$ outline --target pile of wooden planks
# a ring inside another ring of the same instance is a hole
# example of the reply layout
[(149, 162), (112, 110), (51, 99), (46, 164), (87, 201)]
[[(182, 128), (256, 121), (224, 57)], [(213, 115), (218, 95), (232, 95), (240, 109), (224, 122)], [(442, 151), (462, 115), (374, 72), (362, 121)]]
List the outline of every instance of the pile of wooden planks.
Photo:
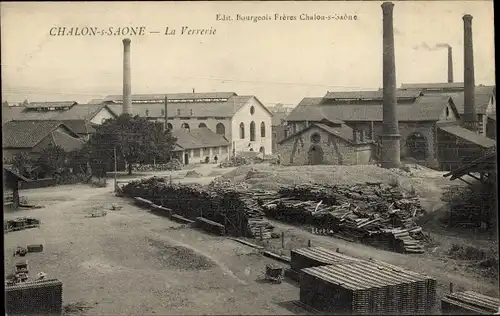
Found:
[(264, 218), (264, 212), (252, 194), (240, 188), (235, 188), (228, 184), (221, 184), (207, 188), (196, 185), (188, 185), (172, 184), (162, 178), (155, 177), (131, 182), (123, 187), (122, 191), (125, 196), (134, 197), (137, 203), (147, 206), (145, 200), (149, 201), (153, 204), (160, 205), (172, 210), (179, 215), (192, 220), (202, 218), (225, 226), (225, 233), (234, 236), (257, 237), (264, 239), (271, 238), (272, 227)]
[(321, 234), (336, 235), (348, 240), (365, 242), (365, 243), (399, 252), (423, 253), (424, 249), (421, 241), (426, 238), (420, 227), (416, 225), (415, 219), (424, 214), (425, 210), (421, 206), (417, 197), (407, 195), (399, 189), (377, 183), (366, 183), (368, 184), (345, 185), (301, 185), (284, 187), (277, 192), (259, 192), (254, 196), (259, 200), (267, 216), (282, 221), (295, 224), (309, 225), (316, 229), (312, 230)]

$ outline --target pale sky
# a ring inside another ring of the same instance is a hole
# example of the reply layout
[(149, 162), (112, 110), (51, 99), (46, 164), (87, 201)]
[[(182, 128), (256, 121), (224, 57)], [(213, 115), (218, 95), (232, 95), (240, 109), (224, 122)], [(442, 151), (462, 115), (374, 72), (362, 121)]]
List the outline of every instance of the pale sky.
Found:
[[(169, 93), (192, 92), (230, 91), (242, 95), (254, 95), (267, 105), (278, 103), (295, 105), (304, 97), (322, 96), (328, 91), (379, 89), (382, 85), (382, 12), (379, 1), (287, 2), (250, 2), (144, 2), (6, 3), (0, 3), (1, 14), (2, 99), (11, 102), (73, 100), (82, 103), (111, 94), (122, 94), (122, 76), (123, 36), (49, 36), (53, 26), (78, 27), (91, 26), (103, 29), (131, 26), (146, 26), (146, 36), (131, 36), (132, 93)], [(422, 48), (422, 42), (433, 48), (437, 43), (449, 43), (453, 48), (455, 82), (463, 81), (463, 14), (472, 14), (476, 84), (495, 84), (493, 1), (394, 1), (394, 19), (397, 86), (402, 83), (447, 82), (447, 49), (430, 50)], [(329, 15), (357, 15), (357, 21), (275, 21), (275, 13), (299, 17), (301, 13)], [(245, 21), (216, 21), (216, 13), (231, 15), (270, 15), (274, 20), (255, 22)], [(215, 28), (217, 35), (191, 36), (179, 34), (182, 26), (193, 28)], [(178, 30), (175, 36), (163, 36), (166, 26)], [(151, 35), (149, 31), (161, 31)]]

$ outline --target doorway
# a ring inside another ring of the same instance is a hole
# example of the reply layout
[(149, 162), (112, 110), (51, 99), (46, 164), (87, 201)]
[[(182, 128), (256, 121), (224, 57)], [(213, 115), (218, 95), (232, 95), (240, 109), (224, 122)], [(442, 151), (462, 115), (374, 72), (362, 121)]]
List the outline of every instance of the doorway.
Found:
[(184, 164), (187, 165), (189, 164), (189, 155), (190, 154), (186, 153), (184, 155)]
[(320, 145), (312, 145), (309, 150), (308, 153), (308, 158), (309, 164), (314, 165), (324, 164), (323, 163), (323, 151)]

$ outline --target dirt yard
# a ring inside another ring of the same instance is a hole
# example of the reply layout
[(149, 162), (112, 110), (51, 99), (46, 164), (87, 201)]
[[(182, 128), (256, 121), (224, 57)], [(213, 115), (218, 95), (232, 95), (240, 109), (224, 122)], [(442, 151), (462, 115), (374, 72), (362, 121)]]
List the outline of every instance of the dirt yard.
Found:
[[(50, 278), (59, 278), (63, 283), (63, 299), (65, 306), (84, 305), (81, 309), (88, 315), (187, 314), (296, 314), (300, 311), (290, 302), (299, 298), (299, 290), (296, 284), (285, 282), (279, 285), (260, 281), (267, 263), (276, 262), (260, 255), (251, 248), (222, 237), (213, 236), (184, 226), (134, 206), (126, 199), (116, 197), (111, 193), (112, 179), (106, 188), (92, 188), (84, 185), (66, 186), (20, 191), (32, 203), (46, 207), (4, 214), (6, 219), (19, 216), (31, 216), (42, 220), (42, 227), (5, 234), (5, 271), (9, 274), (18, 258), (10, 255), (16, 247), (43, 243), (45, 251), (26, 255), (32, 275), (42, 271)], [(374, 258), (434, 276), (445, 286), (453, 281), (457, 288), (475, 290), (488, 295), (498, 295), (498, 286), (492, 280), (461, 267), (456, 261), (428, 254), (411, 256), (388, 252), (330, 237), (317, 236), (300, 229), (279, 223), (274, 223), (278, 232), (285, 231), (287, 249), (306, 246), (307, 241), (333, 249), (338, 248), (346, 254), (363, 258)], [(177, 182), (197, 182), (206, 185), (216, 176), (226, 173), (230, 177), (243, 179), (250, 168), (261, 168), (272, 175), (258, 181), (250, 179), (264, 188), (266, 183), (281, 183), (294, 177), (305, 177), (327, 179), (330, 169), (320, 169), (326, 166), (304, 167), (301, 173), (282, 167), (257, 166), (222, 169), (211, 166), (201, 166), (195, 169), (202, 177), (184, 178), (186, 170), (174, 172)], [(422, 192), (430, 192), (427, 197), (436, 198), (440, 183), (447, 179), (435, 177), (435, 184), (429, 184), (432, 177), (405, 176), (392, 172), (402, 185), (414, 186)], [(368, 181), (380, 178), (390, 181), (385, 170), (362, 171), (362, 176), (340, 167), (332, 174), (343, 183), (349, 175), (359, 181)], [(107, 216), (93, 218), (88, 215), (95, 210), (106, 210)], [(279, 252), (281, 240), (274, 240), (267, 246)], [(110, 210), (113, 204), (122, 206), (121, 210)], [(160, 176), (171, 175), (168, 171)], [(137, 177), (152, 176), (148, 174)]]

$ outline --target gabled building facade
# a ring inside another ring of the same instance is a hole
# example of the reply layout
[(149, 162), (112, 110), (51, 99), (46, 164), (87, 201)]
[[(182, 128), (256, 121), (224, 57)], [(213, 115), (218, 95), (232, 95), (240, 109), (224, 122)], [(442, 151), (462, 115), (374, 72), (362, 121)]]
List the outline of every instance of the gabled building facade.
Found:
[[(218, 93), (195, 93), (163, 94), (144, 94), (132, 95), (132, 114), (147, 118), (151, 120), (164, 122), (167, 116), (167, 127), (174, 132), (181, 129), (191, 130), (197, 128), (207, 128), (216, 133), (225, 137), (229, 142), (230, 155), (238, 155), (245, 152), (258, 152), (263, 155), (272, 154), (272, 135), (271, 131), (272, 113), (254, 96), (240, 96), (233, 92)], [(104, 98), (102, 102), (108, 106), (114, 114), (118, 115), (122, 114), (122, 95), (113, 95)], [(167, 106), (165, 106), (165, 96), (167, 100)]]
[[(440, 148), (445, 142), (444, 138), (438, 138), (438, 134), (451, 134), (452, 139), (463, 142), (470, 151), (478, 154), (492, 144), (487, 138), (481, 135), (469, 135), (473, 132), (460, 127), (460, 115), (451, 97), (443, 94), (427, 95), (418, 90), (397, 90), (397, 117), (399, 121), (401, 160), (409, 159), (423, 165), (438, 169), (448, 168), (459, 163), (460, 156), (445, 155)], [(328, 92), (323, 98), (304, 98), (287, 118), (287, 134), (294, 134), (314, 123), (320, 122), (325, 119), (332, 122), (343, 122), (364, 139), (374, 140), (375, 146), (375, 157), (379, 158), (381, 153), (380, 140), (382, 130), (383, 108), (382, 110), (383, 99), (382, 90), (376, 91), (338, 92)], [(438, 143), (441, 139), (443, 144)]]

